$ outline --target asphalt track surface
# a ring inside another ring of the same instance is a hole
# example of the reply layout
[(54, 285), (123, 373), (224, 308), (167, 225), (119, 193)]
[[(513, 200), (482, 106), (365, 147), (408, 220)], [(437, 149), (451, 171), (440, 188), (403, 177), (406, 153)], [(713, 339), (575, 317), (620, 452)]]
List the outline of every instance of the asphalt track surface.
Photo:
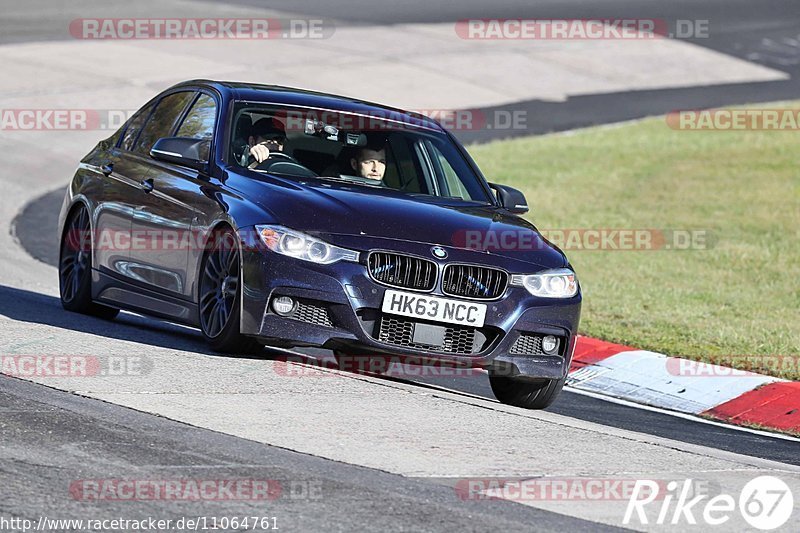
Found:
[[(32, 510), (45, 509), (49, 518), (112, 518), (122, 516), (133, 520), (153, 516), (176, 521), (182, 517), (258, 516), (277, 519), (279, 531), (359, 531), (368, 523), (371, 530), (448, 531), (524, 530), (534, 523), (538, 531), (558, 531), (565, 527), (575, 531), (606, 531), (612, 528), (505, 501), (462, 501), (455, 497), (454, 489), (446, 485), (343, 464), (186, 425), (0, 375), (0, 439), (18, 453), (13, 460), (4, 462), (0, 470), (6, 483), (0, 503), (0, 516), (30, 517), (38, 514)], [(100, 479), (108, 477), (151, 480), (179, 477), (185, 479), (250, 479), (275, 481), (282, 495), (269, 501), (173, 502), (137, 502), (134, 514), (130, 502), (91, 502), (69, 489), (77, 480)]]
[[(453, 499), (453, 488), (443, 484), (341, 463), (190, 426), (137, 411), (0, 376), (0, 442), (14, 450), (14, 459), (0, 464), (4, 484), (0, 516), (33, 516), (45, 510), (61, 517), (114, 516), (131, 509), (123, 504), (93, 505), (63, 497), (74, 479), (112, 477), (145, 478), (184, 477), (247, 477), (321, 482), (324, 499), (282, 498), (266, 505), (237, 502), (215, 506), (159, 502), (136, 507), (137, 513), (165, 518), (193, 515), (234, 514), (279, 515), (289, 530), (351, 530), (369, 525), (374, 530), (454, 530), (537, 529), (601, 530), (606, 526), (508, 502), (460, 502)], [(344, 12), (350, 24), (378, 25), (405, 22), (446, 22), (473, 17), (523, 18), (656, 17), (667, 19), (710, 19), (711, 37), (694, 43), (781, 70), (792, 76), (786, 81), (592, 95), (560, 102), (530, 101), (504, 105), (503, 109), (521, 109), (538, 118), (525, 135), (631, 119), (681, 108), (714, 106), (795, 98), (800, 94), (800, 47), (793, 43), (800, 33), (800, 13), (791, 2), (541, 2), (533, 6), (526, 1), (487, 4), (474, 1), (438, 5), (416, 0), (376, 7), (374, 2), (358, 1), (336, 2), (269, 2), (269, 9), (307, 16), (341, 18)], [(595, 399), (566, 391), (548, 411), (576, 419), (798, 466), (797, 442), (749, 433)], [(44, 325), (106, 337), (208, 354), (198, 334), (180, 327), (126, 313), (110, 323), (64, 313), (55, 297), (0, 285), (0, 314), (18, 321)], [(55, 218), (63, 191), (58, 189), (31, 202), (12, 224), (18, 240), (33, 257), (53, 266)], [(0, 18), (0, 43), (63, 39), (63, 9), (81, 17), (81, 7), (95, 2), (73, 3), (48, 13), (56, 3), (41, 3), (43, 11), (25, 18)], [(418, 388), (443, 387), (468, 397), (493, 398), (485, 377), (417, 379)], [(464, 141), (485, 141), (498, 137), (490, 131), (461, 133)], [(229, 3), (263, 6), (262, 2), (234, 1)], [(265, 351), (264, 359), (277, 356)]]

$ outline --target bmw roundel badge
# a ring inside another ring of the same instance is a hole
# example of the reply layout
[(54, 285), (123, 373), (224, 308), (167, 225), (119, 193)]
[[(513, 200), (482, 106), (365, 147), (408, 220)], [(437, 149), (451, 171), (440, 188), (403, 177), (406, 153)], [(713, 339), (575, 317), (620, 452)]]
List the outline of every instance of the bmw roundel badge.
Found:
[(438, 246), (434, 246), (431, 250), (432, 254), (437, 258), (442, 259), (446, 258), (448, 254), (447, 253), (443, 248)]

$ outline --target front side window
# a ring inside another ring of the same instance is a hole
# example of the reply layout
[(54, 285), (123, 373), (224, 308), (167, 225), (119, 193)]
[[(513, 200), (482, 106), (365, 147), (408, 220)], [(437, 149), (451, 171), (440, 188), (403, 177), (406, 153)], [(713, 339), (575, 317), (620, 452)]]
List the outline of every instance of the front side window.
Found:
[(135, 144), (134, 151), (140, 154), (146, 155), (158, 139), (169, 136), (178, 118), (196, 93), (187, 91), (169, 94), (161, 99), (143, 128)]
[(449, 137), (433, 128), (431, 123), (421, 118), (415, 125), (388, 116), (368, 117), (352, 113), (261, 105), (239, 102), (234, 107), (232, 140), (228, 155), (234, 164), (256, 171), (287, 177), (345, 182), (366, 187), (387, 188), (414, 195), (425, 195), (485, 203), (493, 203), (481, 180)]
[(177, 137), (185, 137), (206, 140), (211, 140), (213, 136), (216, 119), (216, 104), (213, 98), (206, 94), (200, 94), (183, 121), (176, 134)]

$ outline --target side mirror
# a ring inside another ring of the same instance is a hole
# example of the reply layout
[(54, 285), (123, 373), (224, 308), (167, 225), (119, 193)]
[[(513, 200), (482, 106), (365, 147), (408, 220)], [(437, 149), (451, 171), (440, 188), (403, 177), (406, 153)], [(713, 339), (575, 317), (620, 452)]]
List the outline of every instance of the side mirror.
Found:
[(150, 151), (150, 156), (158, 160), (167, 162), (190, 168), (204, 172), (207, 170), (211, 142), (207, 140), (179, 137), (165, 137), (158, 140), (153, 146)]
[(497, 197), (501, 205), (507, 210), (515, 214), (523, 214), (529, 211), (527, 200), (521, 191), (508, 186), (493, 183), (489, 183), (490, 187), (496, 191)]

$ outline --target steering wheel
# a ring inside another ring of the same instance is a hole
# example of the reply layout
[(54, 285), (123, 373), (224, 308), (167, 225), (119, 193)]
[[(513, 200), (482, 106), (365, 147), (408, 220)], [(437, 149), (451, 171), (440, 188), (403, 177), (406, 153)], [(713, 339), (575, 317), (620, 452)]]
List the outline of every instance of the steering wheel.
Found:
[(290, 175), (305, 178), (317, 177), (317, 174), (299, 162), (294, 158), (286, 154), (277, 152), (270, 152), (270, 156), (265, 160), (260, 163), (254, 162), (247, 166), (248, 168), (258, 170), (281, 174)]
[(248, 161), (251, 161), (247, 167), (251, 169), (266, 170), (274, 163), (281, 162), (287, 162), (299, 165), (301, 164), (294, 158), (281, 152), (275, 151), (270, 151), (267, 159), (259, 163), (255, 159), (252, 155), (248, 155)]

